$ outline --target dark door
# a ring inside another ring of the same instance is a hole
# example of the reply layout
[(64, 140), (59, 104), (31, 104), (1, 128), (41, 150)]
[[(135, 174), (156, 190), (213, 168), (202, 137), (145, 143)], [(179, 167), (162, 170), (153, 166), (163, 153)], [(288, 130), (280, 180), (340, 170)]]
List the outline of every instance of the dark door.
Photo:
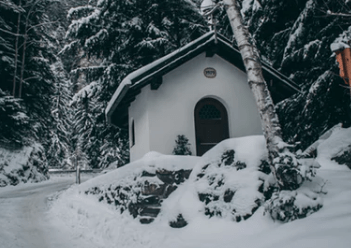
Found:
[(198, 102), (195, 108), (195, 123), (196, 143), (197, 155), (200, 156), (210, 149), (218, 143), (223, 140), (229, 138), (228, 123), (227, 112), (224, 106), (218, 101), (212, 98), (205, 98)]

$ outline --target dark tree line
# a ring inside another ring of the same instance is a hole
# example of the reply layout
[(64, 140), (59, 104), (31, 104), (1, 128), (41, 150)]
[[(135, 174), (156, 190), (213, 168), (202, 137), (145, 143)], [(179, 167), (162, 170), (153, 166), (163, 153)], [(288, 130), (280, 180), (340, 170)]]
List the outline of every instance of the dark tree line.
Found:
[(184, 0), (171, 0), (121, 1), (105, 0), (70, 9), (67, 16), (70, 23), (66, 33), (67, 43), (60, 53), (64, 57), (75, 55), (75, 60), (70, 63), (72, 83), (75, 94), (71, 105), (74, 110), (73, 137), (73, 148), (82, 163), (88, 162), (92, 166), (104, 167), (110, 161), (117, 156), (124, 163), (128, 156), (127, 130), (119, 129), (106, 124), (104, 113), (107, 103), (118, 85), (127, 74), (140, 67), (184, 45), (205, 32), (205, 25), (196, 5)]
[(343, 39), (346, 43), (350, 41), (350, 17), (328, 15), (330, 11), (337, 13), (349, 13), (351, 7), (344, 2), (346, 1), (318, 0), (276, 1), (259, 1), (255, 0), (245, 14), (247, 22), (263, 58), (302, 87), (302, 92), (279, 104), (277, 109), (285, 140), (298, 144), (297, 148), (304, 149), (313, 142), (324, 132), (338, 123), (343, 123), (344, 127), (348, 127), (351, 123), (350, 114), (350, 99), (349, 90), (339, 76), (339, 70), (335, 57), (330, 49), (330, 45), (336, 40)]
[(13, 143), (19, 145), (29, 144), (35, 140), (43, 139), (45, 144), (49, 132), (50, 126), (53, 120), (51, 113), (51, 99), (55, 90), (54, 85), (55, 77), (51, 72), (51, 63), (56, 60), (53, 52), (49, 47), (49, 39), (46, 32), (50, 21), (45, 14), (45, 9), (48, 1), (27, 1), (23, 0), (13, 1), (8, 0), (0, 2), (0, 65), (1, 83), (0, 87), (1, 101), (0, 99), (1, 108), (0, 141), (7, 143)]
[[(122, 79), (130, 72), (188, 43), (207, 31), (207, 25), (199, 9), (201, 1), (171, 0), (116, 1), (112, 0), (91, 1), (1, 0), (0, 5), (0, 143), (21, 146), (38, 142), (45, 147), (47, 161), (51, 167), (72, 166), (74, 159), (78, 159), (82, 166), (105, 167), (112, 161), (118, 160), (120, 165), (126, 162), (128, 157), (127, 131), (109, 126), (104, 119), (104, 110), (108, 101)], [(328, 15), (327, 11), (347, 13), (349, 7), (343, 1), (320, 0), (272, 1), (245, 0), (244, 18), (263, 59), (302, 86), (302, 92), (279, 104), (276, 109), (283, 129), (284, 140), (299, 144), (297, 148), (305, 148), (315, 140), (323, 131), (340, 122), (349, 125), (349, 91), (341, 86), (343, 82), (338, 75), (338, 67), (329, 47), (336, 39), (348, 40), (350, 36), (349, 25), (350, 17)], [(218, 9), (218, 31), (231, 38), (232, 32), (224, 9)]]

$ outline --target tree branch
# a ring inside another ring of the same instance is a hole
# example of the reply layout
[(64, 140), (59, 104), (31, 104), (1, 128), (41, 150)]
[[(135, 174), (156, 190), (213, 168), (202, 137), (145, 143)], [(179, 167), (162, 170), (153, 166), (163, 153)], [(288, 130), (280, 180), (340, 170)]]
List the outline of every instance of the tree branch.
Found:
[(327, 11), (327, 15), (334, 16), (347, 17), (351, 17), (351, 14), (343, 13), (336, 13), (329, 10)]
[(18, 34), (5, 30), (1, 28), (0, 27), (0, 31), (11, 35), (14, 36), (21, 37), (25, 36), (22, 34)]

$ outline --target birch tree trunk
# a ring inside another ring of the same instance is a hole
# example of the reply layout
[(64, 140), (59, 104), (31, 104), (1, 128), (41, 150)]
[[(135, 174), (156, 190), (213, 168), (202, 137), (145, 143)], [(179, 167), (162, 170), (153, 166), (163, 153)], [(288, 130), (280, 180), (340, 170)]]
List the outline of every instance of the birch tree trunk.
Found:
[(266, 141), (272, 173), (276, 178), (279, 185), (280, 189), (285, 189), (292, 190), (298, 188), (302, 182), (303, 178), (300, 173), (297, 167), (298, 163), (294, 155), (288, 150), (288, 146), (282, 139), (282, 134), (281, 129), (277, 115), (275, 111), (274, 105), (262, 73), (262, 68), (257, 49), (253, 43), (250, 35), (246, 26), (244, 26), (239, 6), (236, 0), (223, 0), (233, 33), (242, 57), (245, 67), (248, 79), (248, 83), (253, 93), (260, 114), (262, 127)]

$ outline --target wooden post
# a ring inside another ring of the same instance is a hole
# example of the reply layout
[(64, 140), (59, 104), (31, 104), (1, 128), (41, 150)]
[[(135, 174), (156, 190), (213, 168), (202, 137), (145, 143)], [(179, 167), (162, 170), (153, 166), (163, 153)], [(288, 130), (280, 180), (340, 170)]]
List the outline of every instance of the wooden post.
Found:
[(76, 184), (80, 184), (80, 168), (81, 167), (77, 166), (76, 177)]
[(78, 159), (76, 156), (76, 184), (80, 184), (80, 166), (78, 164)]
[[(346, 44), (343, 44), (339, 45), (333, 45), (331, 46), (331, 50), (335, 53), (337, 62), (338, 62), (339, 68), (339, 74), (341, 78), (342, 78), (349, 89), (350, 99), (350, 106), (349, 106), (351, 109), (351, 48)], [(348, 113), (348, 116), (350, 116), (350, 113)]]

